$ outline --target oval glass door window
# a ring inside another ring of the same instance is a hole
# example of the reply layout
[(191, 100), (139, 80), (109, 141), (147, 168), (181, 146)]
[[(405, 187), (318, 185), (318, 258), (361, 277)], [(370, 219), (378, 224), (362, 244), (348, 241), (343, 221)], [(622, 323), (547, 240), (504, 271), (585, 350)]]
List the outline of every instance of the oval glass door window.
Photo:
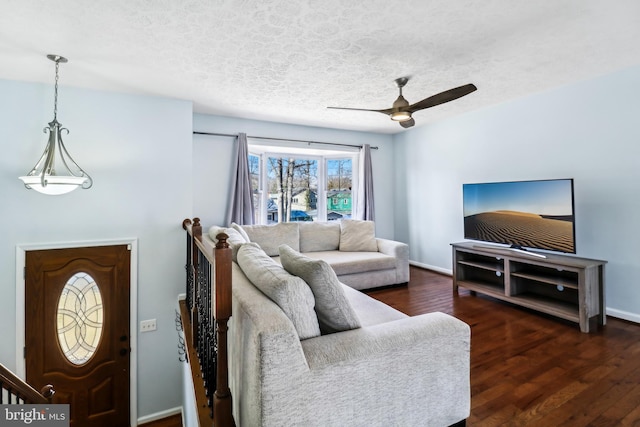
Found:
[(104, 317), (101, 293), (92, 276), (81, 271), (72, 276), (65, 285), (59, 298), (57, 310), (57, 334), (59, 343), (63, 353), (70, 362), (76, 365), (82, 365), (88, 362), (94, 354), (100, 342), (102, 334)]

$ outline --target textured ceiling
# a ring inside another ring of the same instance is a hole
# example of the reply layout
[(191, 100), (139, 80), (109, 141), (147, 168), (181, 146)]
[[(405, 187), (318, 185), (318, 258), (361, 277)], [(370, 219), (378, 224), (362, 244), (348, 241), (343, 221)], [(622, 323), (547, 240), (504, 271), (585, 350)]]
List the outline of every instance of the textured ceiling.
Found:
[(390, 133), (404, 130), (380, 113), (326, 110), (327, 105), (378, 109), (390, 107), (398, 94), (393, 79), (407, 75), (413, 76), (403, 92), (411, 104), (441, 91), (472, 82), (479, 90), (458, 100), (413, 114), (417, 127), (446, 117), (640, 64), (640, 1), (634, 0), (497, 0), (475, 1), (409, 0), (399, 1), (279, 0), (0, 0), (0, 78), (52, 83), (54, 66), (45, 56), (50, 53), (66, 56), (70, 63), (61, 66), (60, 86), (66, 85), (173, 97), (193, 101), (196, 112), (310, 125)]

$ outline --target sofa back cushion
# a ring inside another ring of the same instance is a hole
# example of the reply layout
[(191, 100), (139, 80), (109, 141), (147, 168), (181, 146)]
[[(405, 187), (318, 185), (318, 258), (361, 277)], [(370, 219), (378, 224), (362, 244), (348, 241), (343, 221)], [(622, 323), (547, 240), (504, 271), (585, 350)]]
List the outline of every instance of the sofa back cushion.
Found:
[(251, 242), (257, 243), (268, 256), (278, 256), (279, 253), (278, 248), (281, 244), (285, 244), (299, 251), (299, 232), (298, 223), (280, 223), (273, 225), (241, 225), (242, 229), (245, 231)]
[(232, 257), (233, 261), (237, 261), (237, 251), (241, 245), (248, 242), (238, 231), (232, 228), (217, 226), (213, 225), (209, 230), (209, 236), (217, 245), (217, 235), (221, 233), (225, 233), (228, 237), (227, 242), (232, 250)]
[(278, 305), (292, 322), (301, 340), (314, 337), (320, 336), (319, 323), (314, 309), (315, 301), (313, 293), (303, 279), (290, 274), (271, 258), (255, 243), (248, 243), (241, 246), (237, 253), (238, 264), (246, 276), (257, 288)]
[(311, 289), (315, 298), (315, 309), (322, 333), (325, 334), (359, 328), (360, 322), (355, 312), (351, 306), (345, 294), (342, 286), (332, 268), (324, 260), (315, 260), (297, 252), (283, 244), (279, 249), (281, 265), (290, 273), (303, 279)]
[(377, 242), (375, 238), (375, 224), (373, 221), (353, 220), (344, 219), (340, 221), (340, 227), (341, 229), (339, 251), (350, 251), (354, 252), (358, 251), (377, 252), (378, 248)]
[[(338, 250), (340, 243), (340, 223), (334, 221), (330, 222), (304, 222), (299, 224), (300, 247), (299, 252), (312, 252)], [(294, 249), (295, 247), (288, 245)]]

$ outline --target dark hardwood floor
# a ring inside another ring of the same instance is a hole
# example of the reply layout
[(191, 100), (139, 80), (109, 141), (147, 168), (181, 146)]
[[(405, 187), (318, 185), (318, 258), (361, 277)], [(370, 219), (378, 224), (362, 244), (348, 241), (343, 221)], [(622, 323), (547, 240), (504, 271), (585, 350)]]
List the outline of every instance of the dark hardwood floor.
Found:
[(436, 311), (448, 313), (468, 323), (472, 329), (471, 352), (471, 414), (467, 421), (467, 426), (640, 426), (640, 325), (608, 317), (607, 325), (590, 334), (581, 333), (577, 324), (546, 316), (480, 295), (474, 296), (462, 288), (457, 295), (453, 293), (451, 277), (411, 266), (411, 280), (408, 286), (370, 291), (366, 293), (409, 315), (415, 315)]
[(141, 424), (138, 426), (145, 427), (182, 427), (182, 418), (180, 414), (174, 415), (160, 420), (154, 421), (147, 423)]

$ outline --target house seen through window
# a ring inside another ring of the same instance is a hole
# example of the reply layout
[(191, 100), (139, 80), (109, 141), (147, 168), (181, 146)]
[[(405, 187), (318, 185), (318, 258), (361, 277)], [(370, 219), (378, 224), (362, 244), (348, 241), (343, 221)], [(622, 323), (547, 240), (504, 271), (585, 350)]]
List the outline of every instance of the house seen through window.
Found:
[(354, 177), (357, 165), (355, 152), (324, 152), (320, 150), (287, 149), (281, 148), (249, 145), (249, 163), (256, 216), (255, 222), (259, 224), (269, 224), (281, 222), (338, 220), (344, 218), (351, 218), (352, 214)]

